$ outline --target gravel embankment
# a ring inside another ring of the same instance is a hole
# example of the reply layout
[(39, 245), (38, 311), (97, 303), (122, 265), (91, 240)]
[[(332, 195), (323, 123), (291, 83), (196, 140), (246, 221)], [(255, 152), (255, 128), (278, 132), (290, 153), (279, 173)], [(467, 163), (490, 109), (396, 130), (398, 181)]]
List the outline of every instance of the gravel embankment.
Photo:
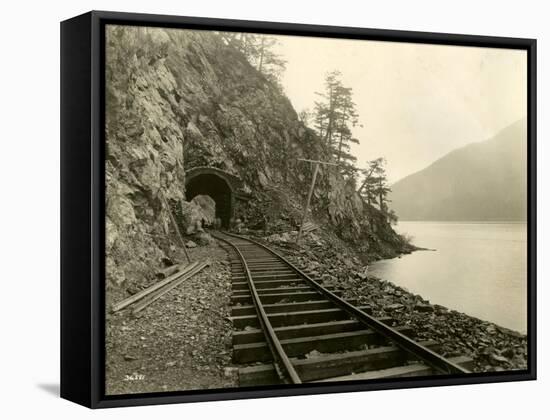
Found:
[(231, 324), (229, 320), (231, 288), (229, 268), (225, 251), (215, 244), (190, 249), (193, 260), (211, 259), (212, 264), (143, 310), (140, 317), (131, 316), (131, 307), (118, 313), (107, 315), (106, 348), (106, 394), (121, 394), (235, 387), (238, 383), (231, 364)]

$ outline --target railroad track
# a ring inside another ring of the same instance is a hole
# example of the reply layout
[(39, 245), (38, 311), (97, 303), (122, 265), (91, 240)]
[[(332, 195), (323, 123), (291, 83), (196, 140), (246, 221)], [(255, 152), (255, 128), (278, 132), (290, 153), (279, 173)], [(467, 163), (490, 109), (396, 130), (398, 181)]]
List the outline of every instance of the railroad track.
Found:
[(359, 380), (415, 376), (468, 373), (474, 361), (467, 357), (444, 358), (437, 353), (438, 343), (434, 341), (415, 341), (411, 327), (394, 325), (392, 317), (374, 318), (368, 306), (359, 307), (341, 298), (335, 290), (326, 288), (279, 253), (253, 240), (229, 233), (216, 232), (212, 235), (219, 240), (230, 255), (232, 281), (233, 362), (240, 365), (239, 380), (241, 386), (310, 382)]

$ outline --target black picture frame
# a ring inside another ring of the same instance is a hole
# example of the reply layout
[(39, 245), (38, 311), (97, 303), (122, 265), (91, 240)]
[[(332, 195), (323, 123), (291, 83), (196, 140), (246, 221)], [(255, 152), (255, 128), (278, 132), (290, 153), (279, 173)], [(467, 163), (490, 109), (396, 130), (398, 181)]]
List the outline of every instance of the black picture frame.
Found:
[[(92, 408), (158, 404), (344, 392), (531, 380), (536, 379), (536, 40), (511, 38), (295, 24), (94, 11), (61, 22), (61, 397)], [(246, 388), (106, 396), (104, 389), (104, 333), (105, 329), (104, 296), (105, 185), (104, 174), (104, 28), (106, 24), (113, 24), (232, 31), (321, 37), (518, 49), (527, 51), (528, 66), (528, 338), (528, 367), (525, 371), (482, 373), (458, 377), (450, 375), (425, 378), (406, 378), (379, 381), (276, 386), (261, 388)]]

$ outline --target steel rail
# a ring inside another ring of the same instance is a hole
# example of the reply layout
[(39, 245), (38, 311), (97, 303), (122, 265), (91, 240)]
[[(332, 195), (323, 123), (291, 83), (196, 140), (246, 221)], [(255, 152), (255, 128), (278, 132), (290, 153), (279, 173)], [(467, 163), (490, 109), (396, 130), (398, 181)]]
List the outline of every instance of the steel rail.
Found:
[(227, 235), (256, 244), (280, 259), (293, 269), (316, 289), (344, 310), (365, 324), (376, 332), (385, 336), (392, 340), (397, 346), (410, 353), (434, 369), (443, 374), (471, 373), (470, 371), (448, 360), (442, 356), (423, 346), (401, 333), (379, 321), (322, 286), (284, 257), (267, 246), (255, 240), (231, 233), (226, 233)]
[(245, 258), (239, 249), (237, 245), (226, 239), (210, 232), (212, 236), (230, 245), (235, 251), (242, 263), (253, 300), (254, 305), (263, 331), (272, 354), (274, 358), (274, 363), (280, 362), (279, 367), (282, 363), (283, 371), (283, 380), (287, 379), (294, 384), (301, 384), (302, 382), (294, 367), (285, 352), (271, 324), (258, 294)]

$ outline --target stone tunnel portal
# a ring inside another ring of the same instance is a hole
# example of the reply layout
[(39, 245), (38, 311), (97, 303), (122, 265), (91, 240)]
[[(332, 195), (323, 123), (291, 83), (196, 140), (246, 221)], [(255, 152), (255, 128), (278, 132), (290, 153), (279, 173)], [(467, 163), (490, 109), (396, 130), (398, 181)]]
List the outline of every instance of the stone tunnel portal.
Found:
[(221, 175), (211, 172), (202, 171), (187, 177), (186, 188), (186, 197), (188, 202), (198, 195), (208, 195), (216, 202), (216, 217), (220, 219), (223, 228), (229, 228), (233, 214), (233, 193), (232, 188), (228, 182)]

